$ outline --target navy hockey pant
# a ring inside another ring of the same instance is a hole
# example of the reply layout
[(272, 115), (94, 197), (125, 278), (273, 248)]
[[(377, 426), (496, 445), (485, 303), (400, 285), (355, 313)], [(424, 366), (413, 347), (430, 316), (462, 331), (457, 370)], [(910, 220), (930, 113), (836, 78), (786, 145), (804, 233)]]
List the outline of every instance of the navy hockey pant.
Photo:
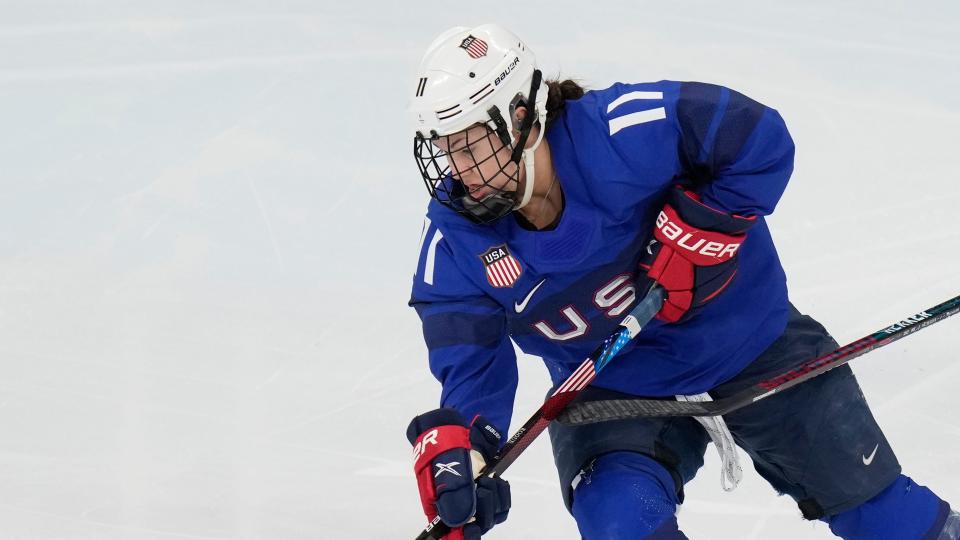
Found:
[[(599, 457), (580, 475), (572, 511), (584, 540), (646, 539), (651, 540), (688, 540), (679, 529), (675, 514), (678, 501), (671, 474), (652, 458), (634, 452), (616, 452)], [(868, 501), (841, 514), (822, 518), (836, 536), (849, 540), (957, 540), (960, 536), (960, 514), (949, 512), (949, 506), (926, 488), (916, 484), (908, 477), (901, 475), (890, 486)]]
[[(938, 538), (935, 533), (944, 528), (948, 507), (931, 492), (901, 475), (898, 461), (872, 415), (849, 366), (844, 366), (724, 417), (738, 445), (749, 454), (758, 473), (778, 491), (795, 499), (805, 518), (827, 520), (835, 534), (848, 539), (895, 538), (899, 539), (952, 540), (956, 537)], [(693, 418), (636, 419), (580, 426), (550, 425), (550, 435), (565, 500), (586, 540), (597, 538), (682, 538), (673, 516), (677, 505), (683, 501), (683, 487), (702, 465), (709, 437)], [(835, 349), (838, 345), (816, 321), (793, 310), (784, 334), (740, 374), (710, 391), (714, 399), (729, 396), (772, 374)], [(609, 399), (625, 395), (600, 388), (588, 387), (578, 399)]]

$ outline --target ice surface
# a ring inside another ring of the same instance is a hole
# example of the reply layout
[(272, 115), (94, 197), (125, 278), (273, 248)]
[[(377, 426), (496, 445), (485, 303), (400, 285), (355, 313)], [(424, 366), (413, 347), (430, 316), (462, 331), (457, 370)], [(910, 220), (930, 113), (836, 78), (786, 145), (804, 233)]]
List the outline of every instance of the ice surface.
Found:
[[(5, 1), (0, 13), (0, 347), (0, 539), (268, 539), (413, 538), (423, 524), (403, 431), (410, 416), (434, 406), (439, 387), (427, 372), (417, 318), (406, 305), (426, 197), (411, 158), (404, 108), (420, 53), (447, 26), (498, 21), (522, 34), (541, 59), (547, 75), (575, 76), (593, 88), (619, 80), (697, 79), (731, 86), (780, 110), (798, 144), (796, 173), (771, 225), (787, 270), (794, 302), (846, 342), (960, 293), (960, 184), (955, 143), (960, 125), (960, 11), (956, 2), (760, 2), (517, 2), (499, 5), (353, 1)], [(960, 505), (960, 425), (957, 420), (960, 319), (951, 319), (854, 362), (864, 390), (909, 474)], [(688, 489), (680, 524), (692, 539), (830, 538), (825, 526), (803, 522), (793, 502), (777, 496), (751, 469), (732, 495), (720, 490), (718, 463), (711, 449), (706, 467)], [(535, 443), (510, 471), (515, 510), (489, 538), (578, 538), (574, 523), (563, 510), (546, 439)], [(535, 409), (548, 381), (537, 360), (524, 358), (516, 417), (520, 422)]]

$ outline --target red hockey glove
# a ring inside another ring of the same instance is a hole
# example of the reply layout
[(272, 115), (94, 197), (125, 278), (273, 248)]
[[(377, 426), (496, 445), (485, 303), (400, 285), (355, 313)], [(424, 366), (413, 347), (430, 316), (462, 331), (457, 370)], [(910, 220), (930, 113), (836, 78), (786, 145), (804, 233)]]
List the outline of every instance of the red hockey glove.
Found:
[(668, 322), (676, 322), (688, 319), (695, 311), (724, 291), (732, 281), (737, 271), (737, 255), (749, 229), (755, 224), (757, 218), (739, 216), (712, 209), (699, 201), (698, 195), (677, 185), (670, 193), (670, 199), (658, 215), (653, 238), (641, 255), (640, 266), (648, 278), (657, 282), (667, 293), (667, 298), (656, 318)]
[(443, 540), (477, 540), (492, 527), (506, 519), (511, 504), (509, 484), (500, 478), (480, 478), (475, 484), (474, 477), (484, 464), (495, 456), (499, 448), (500, 436), (496, 429), (481, 416), (476, 416), (469, 426), (455, 409), (442, 408), (414, 417), (407, 430), (407, 438), (414, 446), (414, 467), (423, 508), (429, 521), (439, 514), (442, 521), (455, 529)]

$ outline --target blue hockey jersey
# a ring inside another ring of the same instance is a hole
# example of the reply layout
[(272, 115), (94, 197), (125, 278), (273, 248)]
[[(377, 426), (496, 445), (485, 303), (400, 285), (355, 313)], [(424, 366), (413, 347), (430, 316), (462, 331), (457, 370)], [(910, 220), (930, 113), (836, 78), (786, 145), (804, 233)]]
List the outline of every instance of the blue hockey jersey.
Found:
[(523, 228), (511, 214), (489, 225), (476, 225), (433, 200), (428, 207), (411, 301), (421, 319), (432, 372), (442, 384), (441, 406), (457, 408), (467, 419), (482, 413), (506, 434), (518, 380), (512, 338), (524, 352), (542, 357), (555, 384), (564, 381), (619, 323), (641, 294), (634, 284), (640, 250), (651, 236), (654, 219), (665, 201), (668, 189), (679, 181), (690, 182), (706, 204), (723, 211), (759, 217), (739, 251), (739, 273), (729, 288), (690, 319), (680, 324), (649, 323), (592, 384), (641, 396), (668, 396), (703, 392), (734, 376), (772, 343), (785, 329), (788, 303), (785, 277), (763, 216), (771, 214), (787, 183), (793, 168), (794, 145), (778, 112), (725, 87), (699, 83), (663, 81), (643, 84), (616, 84), (605, 90), (591, 91), (567, 105), (546, 133), (565, 203), (559, 222), (553, 230), (534, 231)]

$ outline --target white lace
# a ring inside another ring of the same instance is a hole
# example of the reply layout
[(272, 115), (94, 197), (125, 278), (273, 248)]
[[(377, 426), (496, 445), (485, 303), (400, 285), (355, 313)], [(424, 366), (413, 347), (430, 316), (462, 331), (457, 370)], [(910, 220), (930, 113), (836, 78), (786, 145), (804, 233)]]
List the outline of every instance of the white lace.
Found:
[[(718, 451), (721, 461), (721, 487), (728, 492), (733, 491), (738, 485), (742, 478), (742, 468), (739, 461), (738, 449), (724, 420), (721, 416), (694, 417), (706, 430)], [(676, 400), (687, 402), (696, 402), (713, 401), (707, 393), (700, 394), (687, 396), (677, 395)]]

